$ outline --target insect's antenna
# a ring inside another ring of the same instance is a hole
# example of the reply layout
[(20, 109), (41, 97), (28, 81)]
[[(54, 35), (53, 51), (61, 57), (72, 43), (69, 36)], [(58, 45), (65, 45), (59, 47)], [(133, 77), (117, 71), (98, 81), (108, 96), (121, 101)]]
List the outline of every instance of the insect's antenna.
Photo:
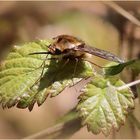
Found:
[(42, 54), (52, 54), (49, 52), (32, 52), (34, 53), (29, 53), (29, 55)]

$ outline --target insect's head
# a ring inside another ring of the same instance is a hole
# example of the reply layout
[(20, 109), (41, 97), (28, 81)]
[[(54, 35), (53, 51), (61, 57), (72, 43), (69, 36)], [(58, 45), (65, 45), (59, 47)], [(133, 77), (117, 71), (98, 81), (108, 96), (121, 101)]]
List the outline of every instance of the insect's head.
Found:
[(62, 39), (62, 38), (58, 36), (58, 37), (53, 38), (53, 41), (48, 48), (48, 49), (51, 54), (58, 55), (62, 53), (62, 48), (61, 47), (62, 43), (61, 45), (60, 42)]

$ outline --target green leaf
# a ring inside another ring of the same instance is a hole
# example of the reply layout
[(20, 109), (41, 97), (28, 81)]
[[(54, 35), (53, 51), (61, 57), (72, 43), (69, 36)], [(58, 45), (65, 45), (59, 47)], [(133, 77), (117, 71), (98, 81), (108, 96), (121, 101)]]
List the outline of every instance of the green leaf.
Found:
[(100, 75), (96, 75), (87, 86), (83, 90), (83, 94), (81, 94), (79, 98), (80, 100), (77, 109), (79, 113), (82, 118), (82, 123), (83, 125), (87, 125), (89, 131), (91, 131), (95, 134), (97, 134), (101, 132), (107, 136), (109, 135), (112, 128), (113, 127), (117, 130), (120, 128), (121, 124), (124, 124), (127, 115), (130, 109), (134, 108), (133, 97), (133, 95), (130, 89), (126, 89), (119, 91), (116, 88), (125, 84), (117, 77), (112, 77), (104, 78), (104, 77)]
[(111, 75), (109, 76), (114, 75), (115, 75), (119, 73), (125, 68), (130, 68), (134, 70), (135, 72), (140, 73), (140, 60), (132, 60), (128, 61), (124, 63), (118, 64), (114, 63), (110, 63), (111, 66), (107, 65), (106, 69), (105, 67), (104, 70), (105, 75)]
[[(29, 53), (47, 51), (47, 47), (50, 43), (48, 41), (44, 40), (40, 40), (40, 41), (33, 42), (20, 46), (15, 46), (11, 52), (8, 55), (5, 61), (1, 64), (0, 71), (0, 101), (2, 105), (3, 108), (7, 107), (9, 108), (15, 105), (20, 108), (24, 108), (28, 107), (31, 111), (36, 101), (38, 105), (41, 105), (45, 100), (50, 93), (51, 98), (52, 97), (58, 95), (62, 90), (68, 86), (72, 85), (79, 81), (83, 78), (89, 77), (89, 76), (93, 75), (93, 70), (90, 64), (86, 62), (82, 61), (78, 62), (76, 71), (74, 77), (73, 74), (75, 67), (75, 63), (77, 62), (71, 60), (67, 63), (66, 64), (66, 60), (57, 60), (59, 59), (47, 60), (45, 62), (45, 66), (43, 76), (36, 85), (31, 88), (32, 85), (37, 81), (40, 76), (43, 69), (42, 65), (43, 61), (46, 57), (46, 55), (29, 55)], [(49, 58), (52, 56), (48, 56)]]

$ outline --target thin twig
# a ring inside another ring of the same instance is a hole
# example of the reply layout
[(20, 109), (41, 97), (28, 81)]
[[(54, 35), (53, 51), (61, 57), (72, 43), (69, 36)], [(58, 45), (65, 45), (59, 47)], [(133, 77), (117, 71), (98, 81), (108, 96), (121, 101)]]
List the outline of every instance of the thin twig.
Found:
[(50, 138), (55, 138), (59, 139), (62, 138), (67, 138), (77, 131), (82, 127), (81, 124), (81, 119), (77, 116), (75, 116), (75, 117), (67, 121), (63, 122), (61, 122), (51, 127), (46, 129), (34, 134), (24, 138), (25, 139), (35, 139)]
[(136, 81), (126, 84), (117, 88), (117, 90), (122, 90), (130, 87), (135, 85), (140, 84), (140, 80), (136, 80)]
[(136, 118), (134, 114), (131, 113), (129, 116), (131, 123), (135, 124), (140, 131), (140, 121)]
[(51, 127), (39, 132), (29, 136), (23, 139), (34, 139), (50, 136), (48, 135), (52, 135), (61, 130), (62, 130), (65, 124), (66, 123), (62, 123), (58, 124), (54, 126)]
[(123, 16), (134, 24), (138, 26), (140, 26), (140, 21), (135, 17), (127, 11), (117, 4), (113, 2), (109, 1), (110, 2), (105, 2), (103, 3), (110, 7)]

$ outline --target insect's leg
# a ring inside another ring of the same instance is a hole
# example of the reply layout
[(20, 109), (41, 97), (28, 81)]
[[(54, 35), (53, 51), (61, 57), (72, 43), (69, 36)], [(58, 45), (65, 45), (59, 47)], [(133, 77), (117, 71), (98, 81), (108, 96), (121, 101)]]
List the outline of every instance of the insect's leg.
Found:
[(63, 69), (64, 67), (67, 63), (68, 63), (70, 59), (68, 57), (65, 62), (62, 66)]
[(40, 69), (45, 63), (46, 60), (48, 60), (47, 56), (48, 58), (48, 54), (47, 54), (41, 65), (35, 69)]
[(74, 78), (76, 71), (79, 60), (78, 58), (75, 58), (76, 61), (73, 74), (73, 78)]
[(46, 65), (42, 64), (44, 65), (41, 73), (39, 77), (35, 82), (30, 88), (32, 89), (41, 79), (43, 75), (45, 66)]
[[(72, 81), (73, 85), (71, 86), (74, 86), (74, 81), (73, 81), (76, 71), (79, 60), (78, 58), (75, 58), (76, 61), (73, 73), (72, 77)], [(77, 89), (74, 87), (76, 91), (77, 93)]]
[(36, 68), (38, 69), (42, 67), (43, 67), (41, 73), (39, 77), (35, 82), (30, 88), (32, 89), (41, 79), (43, 75), (45, 67), (45, 62), (47, 59), (48, 55), (47, 55), (40, 67)]
[(48, 56), (48, 54), (47, 54), (45, 59), (43, 61), (41, 65), (37, 68), (35, 69), (40, 69), (44, 64), (46, 61), (47, 60), (56, 60), (58, 58), (47, 58)]
[[(70, 59), (68, 57), (65, 62), (60, 68), (58, 72), (62, 70), (67, 63), (68, 63)], [(57, 74), (56, 72), (53, 79), (53, 83), (55, 79), (57, 75)]]

